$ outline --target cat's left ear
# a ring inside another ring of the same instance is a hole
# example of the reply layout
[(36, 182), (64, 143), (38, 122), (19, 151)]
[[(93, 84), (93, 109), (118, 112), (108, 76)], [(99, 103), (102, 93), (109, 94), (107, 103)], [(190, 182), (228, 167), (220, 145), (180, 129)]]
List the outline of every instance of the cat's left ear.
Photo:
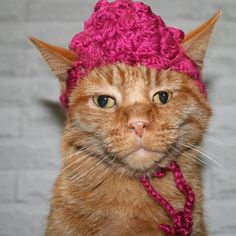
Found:
[(186, 55), (190, 57), (199, 67), (202, 70), (205, 56), (210, 40), (212, 36), (215, 25), (217, 21), (221, 14), (221, 11), (218, 11), (215, 15), (203, 24), (192, 31), (186, 35), (183, 41), (183, 47), (184, 45)]
[(60, 83), (61, 92), (62, 94), (65, 90), (66, 86), (66, 80), (68, 76), (67, 71), (72, 67), (74, 62), (78, 59), (77, 55), (70, 50), (65, 48), (55, 46), (42, 41), (33, 37), (30, 37), (31, 42), (33, 43), (40, 52), (44, 59), (47, 63), (52, 71), (58, 78)]

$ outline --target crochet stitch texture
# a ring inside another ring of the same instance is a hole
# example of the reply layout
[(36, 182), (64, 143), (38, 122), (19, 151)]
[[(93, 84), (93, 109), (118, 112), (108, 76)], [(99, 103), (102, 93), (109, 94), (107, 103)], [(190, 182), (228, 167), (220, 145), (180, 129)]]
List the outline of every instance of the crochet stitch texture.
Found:
[(197, 85), (204, 95), (206, 95), (205, 86), (201, 79), (201, 75), (198, 66), (185, 54), (184, 49), (181, 43), (184, 38), (184, 34), (181, 30), (171, 27), (167, 27), (162, 18), (151, 11), (150, 7), (140, 2), (134, 2), (131, 0), (116, 0), (112, 2), (105, 0), (100, 0), (96, 5), (93, 14), (85, 23), (83, 31), (74, 36), (69, 46), (71, 50), (77, 54), (79, 59), (74, 63), (73, 67), (68, 71), (67, 86), (65, 93), (61, 95), (60, 100), (63, 106), (68, 107), (68, 99), (73, 89), (82, 78), (95, 68), (114, 63), (121, 62), (133, 66), (143, 65), (158, 70), (162, 70), (171, 69), (185, 74), (195, 81)]

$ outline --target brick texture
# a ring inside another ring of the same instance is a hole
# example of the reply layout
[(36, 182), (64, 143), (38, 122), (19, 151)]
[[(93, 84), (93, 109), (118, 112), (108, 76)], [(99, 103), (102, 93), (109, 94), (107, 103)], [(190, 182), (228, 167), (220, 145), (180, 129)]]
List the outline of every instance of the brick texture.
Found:
[[(71, 37), (82, 29), (83, 23), (92, 12), (92, 8), (97, 0), (2, 0), (0, 4), (0, 121), (0, 236), (43, 236), (49, 205), (49, 201), (53, 184), (61, 166), (61, 159), (59, 149), (60, 138), (64, 122), (63, 111), (57, 103), (59, 86), (56, 80), (29, 41), (26, 37), (33, 35), (49, 42), (63, 46), (67, 46)], [(175, 0), (142, 0), (147, 4), (151, 5), (154, 11), (159, 13), (168, 24), (182, 28), (187, 32), (196, 27), (212, 15), (216, 10), (221, 9), (223, 14), (217, 27), (214, 39), (208, 53), (204, 74), (209, 92), (209, 98), (213, 107), (214, 115), (204, 142), (204, 148), (208, 156), (213, 156), (215, 160), (223, 165), (222, 167), (210, 161), (206, 157), (202, 157), (209, 164), (204, 169), (203, 176), (206, 199), (205, 204), (207, 225), (211, 236), (236, 236), (236, 151), (235, 147), (236, 139), (236, 95), (235, 91), (236, 87), (235, 75), (236, 71), (236, 20), (236, 0)]]

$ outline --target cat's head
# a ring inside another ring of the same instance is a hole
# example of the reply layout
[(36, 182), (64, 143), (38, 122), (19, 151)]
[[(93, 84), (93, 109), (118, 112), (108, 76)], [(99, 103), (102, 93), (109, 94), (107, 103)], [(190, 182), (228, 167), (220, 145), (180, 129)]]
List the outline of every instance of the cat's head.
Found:
[[(77, 80), (69, 90), (67, 109), (67, 121), (63, 141), (64, 153), (72, 153), (77, 150), (85, 150), (89, 153), (93, 153), (99, 160), (121, 172), (129, 174), (143, 173), (154, 170), (159, 166), (164, 166), (179, 155), (179, 151), (186, 145), (192, 145), (199, 144), (207, 127), (211, 112), (204, 89), (196, 83), (196, 78), (191, 78), (191, 74), (176, 67), (176, 70), (172, 68), (159, 68), (148, 66), (144, 63), (134, 65), (123, 60), (112, 63), (108, 60), (106, 64), (97, 64), (86, 73), (74, 71), (75, 66), (80, 60), (80, 50), (71, 50), (50, 45), (35, 38), (30, 38), (40, 51), (52, 70), (59, 79), (62, 94), (68, 95), (68, 77), (68, 73), (74, 73)], [(219, 12), (205, 23), (185, 36), (180, 45), (185, 57), (194, 63), (199, 70), (199, 76), (202, 70), (205, 55), (212, 32), (220, 13)], [(89, 57), (90, 66), (93, 58)], [(87, 55), (82, 54), (83, 58)]]

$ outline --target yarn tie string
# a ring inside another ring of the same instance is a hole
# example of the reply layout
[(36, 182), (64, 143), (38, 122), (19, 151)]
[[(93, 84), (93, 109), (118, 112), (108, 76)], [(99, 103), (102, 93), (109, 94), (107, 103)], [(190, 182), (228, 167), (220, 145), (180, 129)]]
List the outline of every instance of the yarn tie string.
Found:
[(173, 226), (166, 224), (160, 224), (160, 228), (165, 234), (174, 235), (188, 236), (192, 231), (193, 219), (193, 208), (195, 197), (194, 193), (190, 186), (186, 182), (181, 172), (179, 165), (175, 161), (171, 163), (165, 168), (155, 173), (155, 177), (160, 178), (164, 177), (167, 171), (171, 171), (174, 177), (177, 188), (184, 194), (185, 198), (185, 204), (183, 210), (177, 212), (171, 204), (159, 193), (155, 190), (151, 184), (149, 179), (145, 176), (140, 177), (140, 181), (152, 198), (160, 204), (166, 211), (173, 223)]

